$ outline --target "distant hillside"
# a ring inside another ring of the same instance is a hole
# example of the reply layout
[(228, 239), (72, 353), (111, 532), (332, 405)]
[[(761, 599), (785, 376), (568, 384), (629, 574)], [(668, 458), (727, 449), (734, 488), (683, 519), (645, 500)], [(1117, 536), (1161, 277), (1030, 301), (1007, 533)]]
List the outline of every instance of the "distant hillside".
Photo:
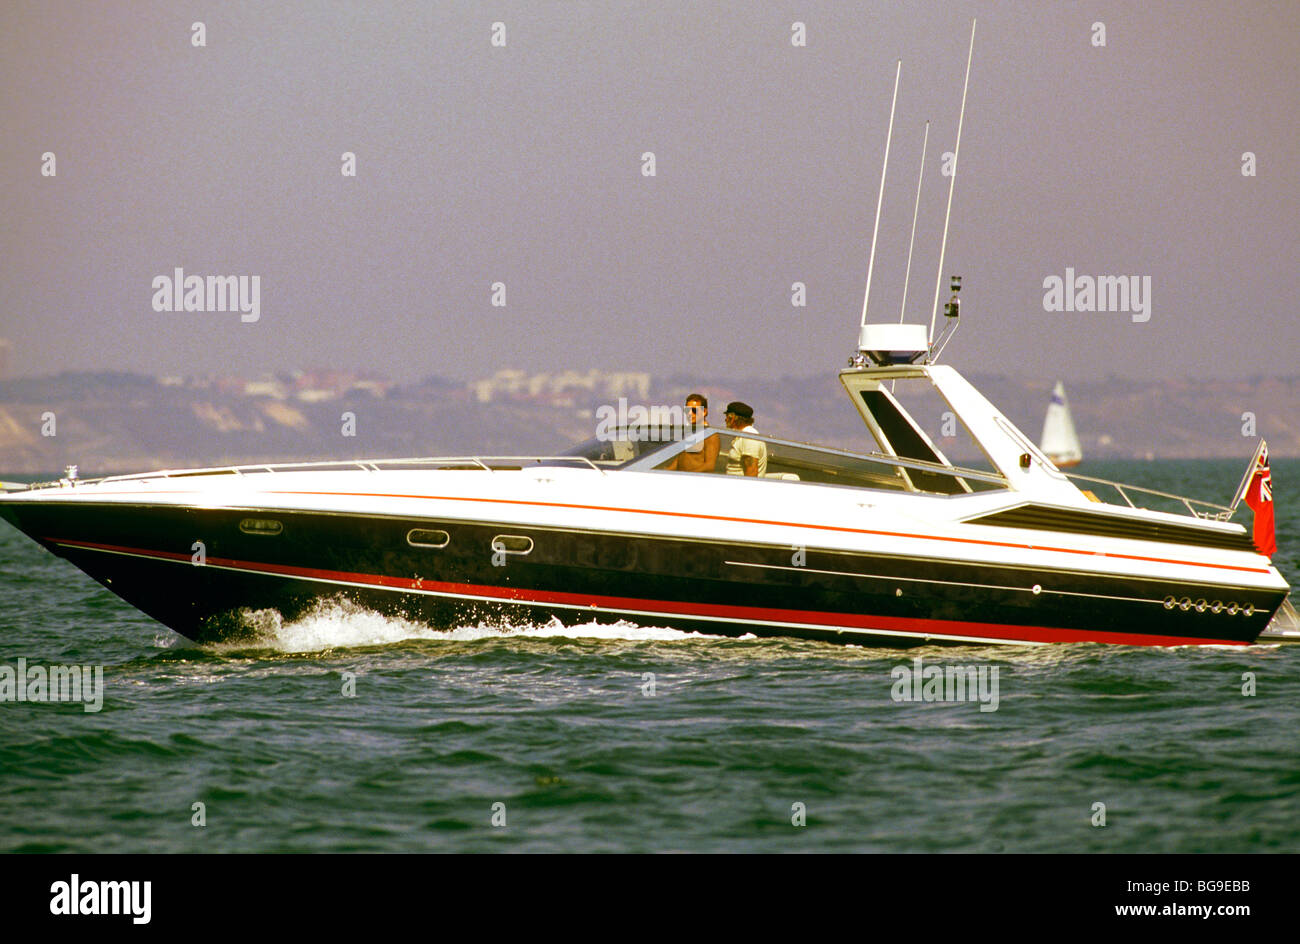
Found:
[[(595, 408), (616, 399), (586, 391), (555, 396), (512, 396), (481, 402), (472, 386), (432, 377), (416, 385), (352, 389), (325, 400), (249, 394), (255, 386), (217, 382), (193, 387), (140, 375), (74, 373), (0, 382), (0, 474), (48, 474), (76, 462), (85, 476), (169, 467), (310, 459), (452, 454), (505, 454), (551, 452), (594, 434)], [(1254, 441), (1242, 435), (1243, 413), (1253, 413), (1255, 425), (1277, 457), (1300, 456), (1300, 378), (1262, 378), (1251, 381), (1151, 382), (1110, 378), (1072, 385), (1067, 391), (1086, 456), (1093, 458), (1249, 457)], [(717, 381), (685, 376), (651, 379), (647, 404), (680, 404), (687, 393), (700, 390), (710, 398), (713, 425), (722, 425), (722, 410), (730, 399), (742, 399), (754, 406), (759, 430), (791, 438), (862, 448), (868, 445), (865, 430), (834, 376)], [(1026, 382), (997, 376), (969, 375), (977, 387), (1015, 423), (1036, 440), (1055, 377)], [(937, 428), (937, 409), (917, 415)], [(347, 414), (353, 415), (355, 435), (344, 435)]]

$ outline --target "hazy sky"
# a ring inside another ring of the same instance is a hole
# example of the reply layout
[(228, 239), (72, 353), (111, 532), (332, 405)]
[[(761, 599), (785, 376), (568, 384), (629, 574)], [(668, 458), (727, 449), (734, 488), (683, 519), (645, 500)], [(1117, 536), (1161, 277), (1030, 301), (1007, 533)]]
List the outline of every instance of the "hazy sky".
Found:
[[(955, 137), (971, 16), (979, 19), (945, 273), (964, 276), (964, 325), (943, 359), (965, 370), (1067, 380), (1100, 374), (1235, 377), (1300, 371), (1295, 273), (1300, 251), (1300, 3), (649, 2), (342, 3), (6, 2), (0, 7), (1, 181), (0, 335), (12, 341), (9, 376), (82, 369), (247, 374), (319, 365), (376, 370), (396, 378), (482, 376), (506, 365), (537, 371), (593, 367), (732, 376), (806, 374), (842, 367), (855, 342), (896, 63), (903, 66), (870, 319), (897, 321), (924, 123), (932, 121), (908, 308), (929, 321), (948, 183), (940, 164)], [(187, 274), (259, 276), (260, 320), (244, 324), (236, 312), (154, 312), (152, 280), (181, 266)], [(1151, 277), (1150, 320), (1139, 324), (1126, 312), (1045, 312), (1044, 278), (1076, 274)], [(807, 284), (807, 307), (790, 305), (794, 281)], [(491, 284), (506, 283), (506, 308), (491, 306)], [(356, 177), (341, 175), (342, 152), (356, 153)], [(57, 176), (41, 176), (43, 153), (55, 153)], [(794, 22), (806, 23), (806, 47), (791, 44)], [(205, 23), (206, 47), (192, 45), (193, 22)], [(1256, 176), (1242, 176), (1245, 151), (1255, 154)], [(496, 21), (505, 23), (505, 47), (491, 45)], [(642, 175), (645, 151), (654, 152), (656, 176)]]

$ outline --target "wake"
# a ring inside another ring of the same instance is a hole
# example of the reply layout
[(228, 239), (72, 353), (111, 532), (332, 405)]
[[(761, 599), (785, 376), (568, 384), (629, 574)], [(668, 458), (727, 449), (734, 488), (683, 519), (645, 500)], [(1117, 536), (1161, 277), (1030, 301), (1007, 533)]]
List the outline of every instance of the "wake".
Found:
[[(593, 622), (566, 624), (556, 617), (543, 624), (503, 621), (461, 625), (451, 629), (437, 629), (422, 623), (379, 613), (347, 600), (324, 600), (296, 619), (286, 620), (276, 609), (245, 611), (240, 614), (244, 629), (236, 637), (203, 645), (209, 651), (222, 652), (253, 648), (267, 648), (288, 653), (312, 652), (330, 649), (389, 645), (414, 640), (446, 642), (475, 642), (480, 640), (513, 638), (530, 639), (560, 638), (638, 641), (677, 641), (724, 638), (663, 627), (641, 627), (625, 621), (604, 624)], [(188, 643), (178, 637), (178, 645)]]

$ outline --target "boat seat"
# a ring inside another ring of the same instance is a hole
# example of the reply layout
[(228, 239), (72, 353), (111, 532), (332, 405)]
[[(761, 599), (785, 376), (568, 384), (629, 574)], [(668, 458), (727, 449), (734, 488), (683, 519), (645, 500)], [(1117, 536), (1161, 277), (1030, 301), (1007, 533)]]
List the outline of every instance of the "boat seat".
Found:
[(793, 473), (771, 472), (764, 475), (765, 478), (791, 481), (800, 481), (799, 475)]

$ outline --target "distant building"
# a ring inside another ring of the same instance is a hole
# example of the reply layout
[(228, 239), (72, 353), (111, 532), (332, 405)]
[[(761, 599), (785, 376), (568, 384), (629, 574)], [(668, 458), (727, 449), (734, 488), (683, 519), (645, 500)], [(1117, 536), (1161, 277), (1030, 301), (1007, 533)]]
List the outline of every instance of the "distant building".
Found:
[(293, 398), (303, 402), (321, 402), (340, 398), (352, 392), (366, 393), (376, 398), (386, 398), (392, 382), (376, 374), (357, 374), (352, 372), (328, 369), (312, 369), (304, 371), (295, 371), (290, 379), (294, 389)]
[(604, 372), (593, 369), (583, 372), (569, 370), (553, 374), (543, 373), (530, 375), (518, 368), (504, 368), (497, 371), (489, 378), (470, 382), (467, 386), (476, 401), (484, 403), (502, 399), (526, 400), (556, 406), (573, 406), (580, 395), (614, 397), (625, 396), (632, 400), (644, 400), (649, 396), (650, 374), (642, 372)]
[(391, 382), (380, 380), (357, 380), (350, 385), (348, 392), (356, 391), (366, 393), (378, 399), (385, 398), (391, 385)]
[(277, 400), (287, 399), (288, 393), (284, 385), (277, 380), (271, 379), (262, 379), (254, 381), (250, 381), (245, 384), (243, 392), (245, 396), (256, 397), (270, 397)]
[(645, 401), (649, 398), (650, 374), (643, 372), (619, 372), (604, 375), (604, 391), (607, 395), (616, 397), (621, 396), (627, 397), (630, 401), (634, 400)]
[(0, 338), (0, 379), (6, 378), (8, 374), (8, 365), (12, 350), (12, 344), (7, 338)]
[(309, 403), (322, 402), (338, 398), (338, 393), (332, 389), (310, 388), (296, 390), (295, 396), (298, 401)]

